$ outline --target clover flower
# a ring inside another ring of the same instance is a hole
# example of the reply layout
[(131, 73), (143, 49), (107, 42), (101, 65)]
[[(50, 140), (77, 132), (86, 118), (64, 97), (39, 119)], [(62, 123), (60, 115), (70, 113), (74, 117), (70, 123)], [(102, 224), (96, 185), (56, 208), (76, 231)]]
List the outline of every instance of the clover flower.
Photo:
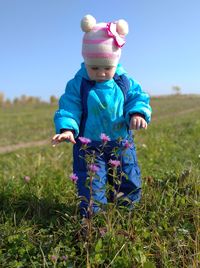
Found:
[(106, 133), (101, 133), (100, 137), (103, 143), (105, 143), (109, 141), (110, 141), (110, 137), (105, 134)]
[(52, 254), (51, 259), (54, 263), (57, 259), (57, 256), (53, 255)]
[(87, 138), (83, 137), (79, 137), (79, 141), (80, 140), (82, 144), (86, 145), (91, 142), (91, 140)]
[(114, 160), (110, 159), (109, 162), (110, 163), (112, 167), (116, 167), (120, 166), (120, 161), (118, 160)]
[(78, 176), (74, 173), (72, 173), (69, 177), (72, 182), (75, 183), (77, 182), (78, 178)]
[(130, 141), (126, 140), (124, 144), (124, 147), (125, 149), (132, 148), (132, 144), (128, 142)]
[(31, 179), (29, 176), (24, 176), (24, 181), (27, 183), (29, 183)]
[(107, 232), (107, 228), (105, 227), (101, 228), (99, 228), (99, 232), (101, 237), (104, 237), (105, 236)]
[(90, 164), (89, 167), (89, 169), (90, 171), (95, 173), (99, 171), (99, 167), (98, 166), (94, 164)]
[(68, 260), (68, 257), (64, 255), (60, 258), (64, 261)]

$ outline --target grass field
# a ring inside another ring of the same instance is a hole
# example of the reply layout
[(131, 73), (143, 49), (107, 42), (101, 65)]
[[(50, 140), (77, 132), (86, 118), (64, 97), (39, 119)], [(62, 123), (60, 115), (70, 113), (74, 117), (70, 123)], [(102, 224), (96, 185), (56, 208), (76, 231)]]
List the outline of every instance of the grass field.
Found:
[[(56, 107), (46, 104), (34, 106), (17, 106), (10, 108), (0, 108), (0, 148), (10, 147), (10, 153), (0, 153), (0, 267), (97, 267), (157, 268), (161, 267), (172, 268), (176, 267), (195, 268), (200, 267), (199, 219), (200, 205), (199, 195), (200, 187), (200, 96), (184, 95), (152, 98), (153, 117), (147, 131), (141, 130), (135, 133), (135, 139), (140, 167), (142, 171), (143, 187), (142, 200), (131, 213), (125, 209), (108, 206), (107, 211), (96, 215), (92, 220), (91, 239), (80, 235), (81, 226), (80, 219), (77, 209), (78, 200), (74, 184), (68, 179), (72, 169), (71, 145), (66, 143), (53, 148), (50, 144), (31, 148), (31, 141), (50, 140), (54, 132), (52, 119)], [(14, 151), (12, 146), (20, 143), (22, 148)], [(30, 143), (29, 148), (23, 148), (23, 143)]]

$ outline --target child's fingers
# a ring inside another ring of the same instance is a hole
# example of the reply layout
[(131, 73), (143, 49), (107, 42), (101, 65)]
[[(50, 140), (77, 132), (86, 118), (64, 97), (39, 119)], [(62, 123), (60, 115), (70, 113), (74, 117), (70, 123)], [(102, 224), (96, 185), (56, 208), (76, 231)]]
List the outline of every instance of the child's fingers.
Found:
[(145, 129), (147, 128), (147, 124), (145, 120), (143, 119), (139, 121), (138, 122), (136, 126), (136, 129), (142, 129), (140, 128)]
[(76, 144), (76, 142), (74, 138), (74, 136), (72, 136), (70, 140), (71, 143)]
[(52, 146), (54, 147), (59, 143), (58, 140), (59, 134), (55, 134), (57, 135), (54, 135), (51, 141)]
[(140, 128), (146, 129), (147, 127), (147, 122), (142, 118), (140, 122)]
[(138, 130), (142, 128), (145, 129), (147, 128), (147, 124), (145, 120), (142, 118), (135, 117), (133, 118), (132, 118), (130, 126), (130, 129)]
[(60, 134), (58, 138), (58, 141), (61, 142), (67, 139), (67, 136), (63, 134)]
[(57, 134), (53, 136), (52, 141), (52, 146), (54, 147), (61, 142), (62, 142), (67, 140), (74, 144), (76, 144), (76, 142), (74, 138), (73, 133), (72, 135), (68, 133), (69, 134), (63, 133), (61, 134)]
[(133, 118), (133, 129), (134, 129), (136, 130), (140, 128), (140, 120), (137, 118)]
[(143, 129), (147, 129), (147, 125), (146, 121), (143, 121), (142, 126)]
[(62, 135), (63, 134), (58, 134), (54, 135), (51, 142), (53, 147), (54, 147), (58, 144), (64, 140), (65, 140)]
[(140, 119), (136, 119), (136, 128), (137, 130), (141, 128), (141, 126), (142, 120)]
[(57, 134), (53, 136), (52, 141), (58, 140), (56, 139), (58, 138), (60, 134)]
[(76, 142), (74, 138), (74, 136), (70, 131), (70, 133), (63, 135), (63, 140), (67, 140), (72, 143), (75, 144)]

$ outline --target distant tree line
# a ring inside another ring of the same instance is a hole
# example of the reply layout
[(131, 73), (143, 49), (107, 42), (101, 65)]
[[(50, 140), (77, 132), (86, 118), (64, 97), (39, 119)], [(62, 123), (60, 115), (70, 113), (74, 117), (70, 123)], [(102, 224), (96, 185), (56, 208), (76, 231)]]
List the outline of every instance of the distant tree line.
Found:
[[(46, 101), (42, 100), (38, 97), (22, 95), (20, 97), (16, 97), (11, 101), (10, 99), (6, 99), (4, 93), (2, 92), (0, 92), (0, 107), (7, 106), (18, 105), (24, 104), (22, 105), (29, 104), (40, 104), (49, 103), (53, 105), (58, 103), (58, 98), (55, 96), (54, 95), (50, 96), (49, 101), (50, 102)], [(178, 86), (173, 86), (172, 89), (173, 93), (177, 94), (175, 95), (180, 95), (181, 93), (181, 88)]]
[(58, 103), (58, 99), (57, 97), (52, 95), (49, 99), (49, 102), (47, 101), (42, 100), (38, 97), (22, 95), (20, 97), (16, 97), (11, 101), (10, 99), (6, 99), (4, 93), (2, 92), (0, 92), (0, 107), (7, 106), (17, 105), (36, 104), (40, 104), (49, 103), (53, 105)]

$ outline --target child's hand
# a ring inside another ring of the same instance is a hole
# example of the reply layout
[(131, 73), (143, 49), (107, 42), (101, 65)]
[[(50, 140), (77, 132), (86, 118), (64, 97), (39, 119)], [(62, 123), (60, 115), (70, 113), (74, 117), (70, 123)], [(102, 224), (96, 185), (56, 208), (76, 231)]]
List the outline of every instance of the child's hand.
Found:
[(132, 129), (137, 130), (143, 128), (143, 129), (147, 129), (147, 123), (143, 117), (139, 115), (134, 115), (131, 117), (130, 124), (129, 128)]
[(69, 130), (68, 130), (64, 132), (63, 133), (54, 135), (52, 139), (52, 146), (55, 146), (61, 142), (68, 140), (69, 141), (74, 144), (77, 142), (75, 141), (73, 132)]

